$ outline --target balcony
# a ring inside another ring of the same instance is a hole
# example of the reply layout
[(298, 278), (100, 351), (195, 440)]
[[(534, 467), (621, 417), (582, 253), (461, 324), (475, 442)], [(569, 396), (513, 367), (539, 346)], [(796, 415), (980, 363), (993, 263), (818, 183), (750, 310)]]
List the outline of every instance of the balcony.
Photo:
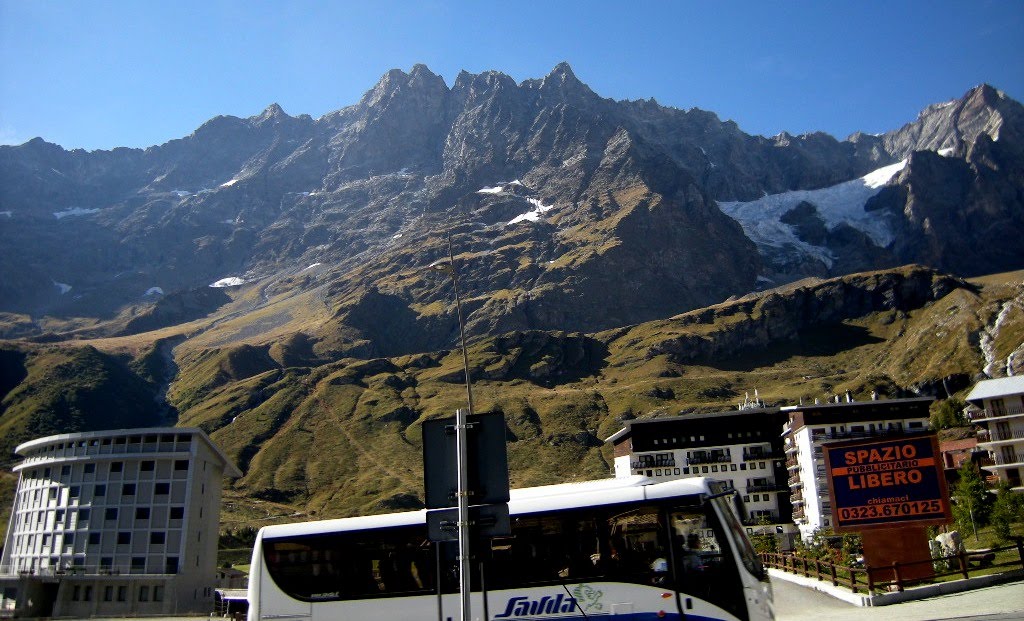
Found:
[(774, 512), (764, 512), (766, 513), (753, 514), (747, 519), (742, 520), (742, 524), (745, 526), (755, 526), (765, 524), (775, 524), (779, 522), (778, 515)]
[(1019, 440), (1024, 440), (1024, 429), (1002, 429), (994, 428), (978, 434), (979, 444), (984, 444), (996, 442), (1014, 441)]
[(1006, 457), (1002, 455), (995, 455), (993, 463), (985, 467), (991, 469), (995, 468), (1018, 467), (1024, 466), (1024, 457), (1017, 455), (1009, 457)]
[(687, 458), (687, 465), (727, 463), (731, 462), (731, 458), (730, 455), (724, 454), (698, 454), (691, 457)]
[(633, 470), (654, 468), (675, 467), (676, 463), (674, 457), (660, 458), (650, 458), (644, 459), (648, 456), (641, 456), (638, 460), (631, 462), (631, 467)]
[(969, 413), (969, 418), (972, 422), (984, 420), (1013, 417), (1024, 415), (1024, 406), (1014, 405), (1012, 406), (1007, 406), (997, 409), (989, 408)]
[(755, 484), (748, 483), (745, 489), (747, 494), (755, 493), (788, 491), (790, 486), (782, 486), (778, 485), (773, 481), (763, 483)]
[(754, 450), (750, 451), (744, 451), (742, 457), (743, 461), (754, 461), (765, 460), (780, 459), (784, 457), (783, 453), (773, 451)]

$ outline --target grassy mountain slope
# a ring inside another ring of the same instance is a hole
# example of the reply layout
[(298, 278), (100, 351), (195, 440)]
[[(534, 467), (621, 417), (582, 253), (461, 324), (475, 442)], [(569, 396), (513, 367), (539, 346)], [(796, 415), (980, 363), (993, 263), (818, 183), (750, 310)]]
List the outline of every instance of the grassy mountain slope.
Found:
[[(468, 349), (477, 412), (503, 411), (508, 424), (510, 475), (514, 487), (607, 476), (611, 457), (602, 441), (629, 418), (728, 409), (756, 388), (768, 403), (792, 403), (846, 393), (865, 400), (872, 391), (891, 397), (920, 393), (942, 396), (966, 389), (986, 365), (997, 375), (1009, 354), (1020, 349), (1024, 332), (1024, 281), (1019, 273), (967, 282), (912, 265), (905, 268), (795, 284), (661, 320), (593, 334), (520, 331), (475, 340)], [(425, 419), (449, 416), (465, 402), (461, 352), (456, 349), (383, 358), (328, 358), (319, 332), (284, 334), (245, 328), (243, 314), (191, 322), (176, 338), (172, 329), (120, 338), (57, 344), (9, 343), (1, 346), (0, 427), (12, 448), (17, 439), (80, 429), (156, 424), (154, 397), (164, 395), (179, 425), (203, 427), (246, 474), (225, 490), (224, 527), (421, 507), (422, 457), (420, 426)], [(233, 340), (217, 330), (229, 324)], [(174, 374), (164, 394), (161, 379)], [(307, 315), (310, 328), (324, 326)], [(175, 343), (173, 364), (165, 358)]]

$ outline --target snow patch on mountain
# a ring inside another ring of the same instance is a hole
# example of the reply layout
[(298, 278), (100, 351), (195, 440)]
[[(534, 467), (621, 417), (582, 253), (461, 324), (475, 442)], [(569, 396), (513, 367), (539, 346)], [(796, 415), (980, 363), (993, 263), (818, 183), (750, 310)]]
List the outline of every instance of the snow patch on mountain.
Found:
[(5, 211), (0, 211), (0, 216), (4, 216), (8, 218), (12, 218), (13, 216), (13, 212), (9, 210)]
[(228, 287), (239, 286), (245, 284), (245, 282), (242, 278), (236, 277), (227, 277), (219, 280), (209, 285), (210, 287), (215, 288), (223, 288)]
[(542, 214), (553, 209), (553, 206), (548, 206), (544, 205), (537, 199), (526, 199), (531, 204), (536, 208), (518, 216), (508, 222), (506, 226), (515, 224), (526, 221), (535, 222), (539, 221)]
[(72, 207), (72, 208), (56, 212), (53, 212), (54, 217), (59, 220), (68, 217), (89, 215), (97, 213), (101, 210), (97, 208), (88, 209), (77, 207)]
[(61, 296), (62, 295), (66, 294), (72, 290), (72, 286), (68, 284), (55, 281), (52, 281), (53, 285), (57, 287), (60, 291)]
[(781, 221), (783, 216), (803, 202), (814, 205), (829, 231), (843, 224), (863, 232), (877, 245), (884, 247), (894, 241), (894, 234), (887, 220), (879, 214), (866, 212), (864, 207), (868, 200), (877, 194), (906, 164), (905, 160), (871, 172), (860, 178), (829, 187), (815, 190), (800, 190), (765, 196), (753, 201), (720, 202), (719, 206), (723, 212), (739, 222), (747, 236), (758, 245), (763, 256), (787, 247), (794, 248), (819, 259), (830, 268), (835, 258), (826, 247), (813, 245), (800, 239), (794, 227)]
[(164, 290), (160, 287), (151, 287), (145, 292), (144, 296), (164, 295)]

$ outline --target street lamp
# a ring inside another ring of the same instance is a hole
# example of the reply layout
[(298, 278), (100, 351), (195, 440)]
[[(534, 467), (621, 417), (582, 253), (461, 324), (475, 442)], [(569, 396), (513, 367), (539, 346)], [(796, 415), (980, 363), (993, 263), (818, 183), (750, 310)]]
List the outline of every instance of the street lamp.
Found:
[[(469, 512), (468, 467), (467, 442), (466, 434), (468, 427), (466, 419), (467, 411), (458, 407), (456, 414), (457, 471), (458, 481), (457, 490), (459, 555), (460, 597), (461, 606), (460, 615), (461, 621), (471, 621), (470, 587)], [(428, 267), (432, 270), (447, 272), (451, 277), (455, 294), (457, 314), (459, 327), (469, 414), (473, 414), (473, 402), (461, 302), (458, 286), (457, 271), (454, 260), (450, 231), (447, 238), (449, 254), (448, 259), (435, 262)]]

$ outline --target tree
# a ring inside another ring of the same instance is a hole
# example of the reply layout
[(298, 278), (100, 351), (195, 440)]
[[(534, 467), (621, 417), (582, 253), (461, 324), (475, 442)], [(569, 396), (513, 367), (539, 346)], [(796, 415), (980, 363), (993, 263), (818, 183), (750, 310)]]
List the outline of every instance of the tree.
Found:
[(1008, 541), (1012, 535), (1012, 524), (1021, 520), (1024, 515), (1024, 495), (1014, 492), (1006, 481), (1000, 481), (995, 501), (992, 505), (990, 519), (997, 537), (1002, 542)]
[(774, 553), (778, 552), (778, 542), (774, 533), (768, 528), (773, 526), (771, 522), (766, 516), (761, 516), (758, 521), (759, 528), (756, 533), (750, 536), (751, 543), (754, 547), (756, 552), (760, 554), (767, 553)]
[(936, 430), (966, 426), (968, 423), (963, 414), (965, 403), (957, 399), (952, 398), (934, 402), (930, 408), (930, 425), (931, 429)]
[(958, 470), (959, 480), (952, 490), (951, 497), (953, 503), (952, 512), (957, 530), (963, 535), (976, 534), (976, 529), (988, 524), (991, 505), (991, 499), (984, 481), (977, 466), (972, 462), (968, 461)]

